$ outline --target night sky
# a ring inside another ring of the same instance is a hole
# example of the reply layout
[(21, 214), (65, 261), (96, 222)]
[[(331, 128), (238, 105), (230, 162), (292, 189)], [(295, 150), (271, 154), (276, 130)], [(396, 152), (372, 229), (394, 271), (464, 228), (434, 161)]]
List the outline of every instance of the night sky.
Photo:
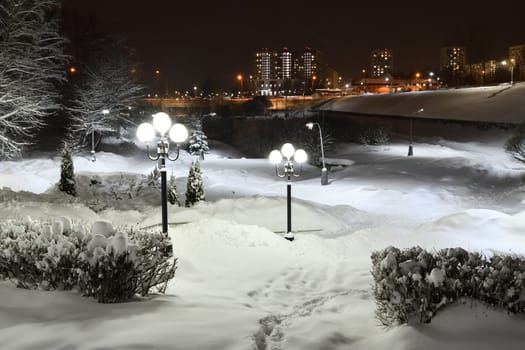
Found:
[(487, 6), (475, 1), (338, 1), (300, 1), (257, 1), (214, 1), (146, 0), (63, 0), (66, 30), (70, 33), (91, 29), (124, 34), (139, 53), (145, 80), (154, 75), (154, 70), (159, 69), (170, 90), (190, 90), (194, 85), (201, 86), (208, 78), (218, 86), (226, 88), (236, 85), (236, 74), (250, 74), (255, 51), (263, 47), (277, 50), (285, 46), (292, 50), (300, 50), (306, 46), (321, 50), (325, 55), (326, 63), (340, 73), (344, 79), (361, 77), (361, 69), (370, 67), (370, 50), (385, 47), (393, 50), (395, 72), (411, 74), (417, 70), (437, 70), (439, 63), (439, 47), (451, 45), (467, 46), (468, 61), (506, 58), (511, 45), (525, 44), (525, 1), (510, 1), (494, 2)]

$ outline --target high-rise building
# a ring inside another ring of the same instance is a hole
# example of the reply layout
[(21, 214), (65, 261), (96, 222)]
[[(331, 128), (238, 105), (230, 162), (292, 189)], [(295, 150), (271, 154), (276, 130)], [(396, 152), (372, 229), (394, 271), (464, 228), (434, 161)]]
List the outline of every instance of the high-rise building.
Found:
[(266, 80), (271, 79), (272, 75), (272, 56), (275, 54), (267, 48), (263, 48), (262, 50), (256, 53), (255, 68), (256, 71), (255, 75), (256, 79), (261, 80)]
[(311, 48), (307, 47), (306, 47), (304, 52), (302, 53), (301, 58), (303, 66), (303, 74), (306, 79), (310, 79), (311, 78), (316, 74), (318, 73), (318, 66), (319, 56), (321, 55), (317, 55)]
[(521, 81), (525, 80), (525, 44), (517, 45), (509, 47), (509, 58), (513, 65), (512, 70), (513, 68), (513, 81)]
[(281, 53), (281, 65), (280, 78), (284, 80), (288, 79), (292, 79), (292, 65), (293, 67), (292, 53), (288, 51), (288, 48), (284, 47)]
[(440, 71), (449, 70), (452, 75), (459, 75), (463, 74), (466, 68), (466, 47), (462, 46), (450, 46), (441, 48), (440, 53)]
[(269, 50), (268, 48), (264, 48), (256, 53), (255, 62), (255, 91), (260, 92), (264, 95), (270, 95), (274, 94), (280, 84), (282, 70), (281, 57), (276, 51)]
[(309, 47), (305, 47), (304, 51), (300, 54), (299, 54), (294, 63), (294, 77), (296, 90), (304, 93), (307, 92), (311, 92), (319, 87), (324, 87), (324, 82), (326, 77), (326, 73), (323, 54), (321, 51), (313, 49)]
[(377, 49), (372, 51), (371, 56), (371, 77), (382, 77), (388, 73), (392, 74), (393, 70), (393, 54), (391, 50), (385, 48), (381, 49)]

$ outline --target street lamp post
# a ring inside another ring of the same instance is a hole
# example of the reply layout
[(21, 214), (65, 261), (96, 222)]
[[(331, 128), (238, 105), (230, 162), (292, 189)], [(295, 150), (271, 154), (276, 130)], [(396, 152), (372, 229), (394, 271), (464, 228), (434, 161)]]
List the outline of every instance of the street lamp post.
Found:
[[(276, 174), (278, 177), (287, 178), (287, 229), (284, 238), (290, 241), (294, 241), (294, 235), (292, 231), (291, 216), (291, 181), (292, 177), (297, 177), (301, 175), (300, 171), (298, 175), (294, 171), (294, 161), (299, 164), (306, 162), (308, 156), (304, 150), (300, 149), (295, 150), (294, 146), (290, 143), (285, 143), (280, 150), (274, 150), (270, 153), (269, 158), (270, 162), (276, 166)], [(279, 164), (283, 162), (283, 174), (279, 172)]]
[(243, 93), (243, 77), (240, 73), (237, 77), (238, 81), (239, 79), (240, 85), (240, 97), (242, 97)]
[(410, 138), (408, 152), (408, 156), (413, 156), (413, 151), (412, 138), (413, 120), (414, 119), (410, 118)]
[[(92, 148), (91, 151), (91, 161), (94, 162), (96, 161), (95, 150), (95, 133), (94, 135), (95, 127), (95, 117), (92, 118), (91, 133)], [(100, 112), (104, 115), (110, 114), (108, 109), (104, 109)]]
[[(160, 112), (153, 115), (153, 124), (149, 123), (144, 123), (140, 124), (137, 130), (137, 137), (143, 142), (147, 142), (147, 155), (151, 160), (159, 162), (159, 168), (161, 175), (162, 228), (162, 233), (168, 234), (167, 207), (167, 191), (166, 160), (176, 161), (179, 157), (179, 144), (185, 141), (188, 136), (188, 132), (186, 128), (183, 124), (177, 123), (172, 126), (171, 120), (168, 114)], [(149, 149), (149, 142), (155, 138), (155, 130), (160, 134), (160, 138), (157, 144), (157, 155), (151, 156)], [(167, 131), (171, 140), (176, 143), (176, 154), (173, 158), (169, 154), (169, 141), (166, 135)]]
[(506, 61), (508, 60), (501, 61), (502, 65), (506, 66), (508, 64), (510, 68), (510, 85), (513, 85), (513, 72), (515, 63), (515, 59), (513, 58), (509, 60), (509, 62)]
[(327, 185), (328, 183), (328, 178), (327, 169), (325, 165), (324, 149), (323, 142), (322, 132), (320, 124), (316, 122), (310, 122), (306, 124), (306, 127), (310, 130), (312, 130), (314, 125), (315, 125), (319, 128), (320, 142), (321, 154), (322, 162), (321, 183), (321, 185)]
[[(408, 156), (413, 156), (413, 118), (410, 118), (410, 123), (409, 127), (410, 135), (409, 145), (408, 152)], [(416, 111), (416, 114), (419, 114), (423, 112), (425, 108), (421, 108)]]

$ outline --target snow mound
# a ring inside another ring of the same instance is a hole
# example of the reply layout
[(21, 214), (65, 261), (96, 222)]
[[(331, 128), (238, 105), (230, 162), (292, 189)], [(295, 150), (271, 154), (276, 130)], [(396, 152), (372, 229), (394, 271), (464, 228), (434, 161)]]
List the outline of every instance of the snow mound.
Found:
[(237, 248), (242, 247), (286, 247), (290, 243), (278, 235), (265, 228), (252, 225), (239, 224), (233, 221), (217, 219), (205, 219), (200, 221), (178, 226), (176, 229), (177, 234), (175, 240), (180, 240), (182, 236), (186, 240), (190, 240), (193, 247), (233, 247)]
[[(257, 196), (232, 199), (222, 199), (215, 202), (200, 202), (192, 208), (171, 207), (169, 218), (169, 223), (183, 223), (199, 221), (202, 217), (233, 221), (240, 224), (255, 225), (263, 227), (274, 232), (281, 232), (286, 230), (287, 224), (287, 205), (286, 198)], [(292, 231), (315, 231), (322, 230), (328, 232), (336, 232), (346, 227), (345, 223), (328, 211), (304, 200), (292, 199)], [(147, 226), (158, 224), (156, 217), (150, 217), (142, 225)]]
[(446, 216), (437, 220), (436, 225), (446, 228), (454, 229), (458, 227), (467, 225), (472, 226), (483, 226), (489, 223), (489, 222), (508, 218), (509, 215), (496, 211), (487, 209), (472, 209)]

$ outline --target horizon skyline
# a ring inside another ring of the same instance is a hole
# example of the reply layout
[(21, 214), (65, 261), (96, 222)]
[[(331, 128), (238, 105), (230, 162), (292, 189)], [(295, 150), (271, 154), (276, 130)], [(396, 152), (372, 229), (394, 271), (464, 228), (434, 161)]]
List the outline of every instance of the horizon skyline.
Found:
[[(261, 13), (262, 4), (255, 4), (249, 8), (233, 1), (221, 4), (205, 1), (198, 6), (186, 3), (176, 5), (167, 0), (152, 0), (147, 7), (137, 0), (115, 0), (110, 3), (98, 0), (62, 0), (65, 16), (64, 21), (70, 33), (79, 30), (82, 22), (95, 30), (122, 34), (128, 38), (131, 45), (137, 49), (144, 73), (143, 79), (152, 81), (155, 70), (159, 69), (171, 89), (186, 90), (194, 86), (202, 86), (206, 79), (235, 87), (237, 74), (251, 75), (255, 52), (264, 47), (281, 48), (301, 48), (308, 46), (320, 51), (325, 55), (325, 62), (345, 79), (360, 77), (362, 68), (370, 69), (370, 51), (379, 48), (389, 48), (394, 54), (394, 71), (403, 74), (439, 68), (439, 50), (447, 46), (466, 46), (468, 62), (507, 58), (509, 46), (525, 44), (525, 22), (520, 20), (519, 11), (509, 11), (509, 8), (525, 9), (522, 2), (494, 8), (482, 14), (473, 12), (469, 3), (449, 2), (455, 12), (448, 11), (447, 1), (441, 2), (439, 8), (421, 10), (417, 2), (407, 1), (404, 7), (398, 7), (386, 2), (378, 1), (374, 3), (336, 5), (331, 7), (311, 8), (296, 5), (294, 1), (279, 5), (279, 10), (274, 13)], [(376, 7), (384, 9), (375, 13)]]

